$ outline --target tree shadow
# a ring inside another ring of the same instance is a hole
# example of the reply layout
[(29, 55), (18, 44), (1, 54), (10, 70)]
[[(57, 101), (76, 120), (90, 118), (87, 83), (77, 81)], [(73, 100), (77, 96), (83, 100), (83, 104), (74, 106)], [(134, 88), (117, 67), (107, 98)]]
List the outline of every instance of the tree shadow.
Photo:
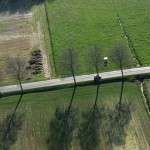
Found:
[(125, 140), (127, 135), (127, 130), (129, 123), (131, 119), (131, 114), (130, 109), (131, 103), (128, 104), (124, 102), (124, 104), (123, 102), (120, 106), (120, 104), (118, 104), (115, 106), (115, 110), (110, 112), (108, 118), (109, 123), (108, 124), (107, 128), (108, 142), (112, 147), (113, 143), (115, 145), (120, 146), (125, 144)]
[(17, 103), (12, 114), (7, 115), (6, 119), (3, 120), (0, 126), (0, 149), (3, 150), (9, 150), (12, 144), (14, 144), (17, 139), (17, 133), (19, 129), (20, 131), (24, 120), (24, 114), (16, 114), (16, 112), (21, 101), (23, 96), (23, 94), (22, 92)]
[(124, 85), (125, 82), (123, 78), (122, 77), (121, 88), (120, 93), (119, 104), (118, 102), (119, 109), (121, 107), (123, 95)]
[[(0, 150), (9, 150), (14, 143), (16, 142), (17, 138), (18, 131), (21, 130), (24, 120), (24, 114), (15, 114), (12, 119), (12, 115), (10, 113), (2, 122), (0, 125)], [(10, 122), (11, 119), (11, 124)]]
[[(49, 36), (50, 38), (50, 42), (49, 40), (52, 52), (53, 61), (55, 73), (57, 77), (57, 71), (55, 58), (55, 54), (53, 40), (52, 35), (50, 21), (48, 13), (49, 15), (48, 10), (46, 3), (46, 0), (44, 0), (45, 11), (47, 24)], [(55, 1), (53, 0), (48, 0), (49, 3)]]
[(86, 110), (88, 111), (82, 113), (82, 123), (80, 125), (78, 133), (78, 138), (81, 150), (95, 150), (98, 146), (100, 142), (100, 126), (102, 125), (102, 121), (105, 115), (104, 112), (105, 107), (98, 107), (97, 102), (98, 97), (99, 89), (100, 84), (98, 83), (97, 89), (96, 96), (93, 107), (89, 110)]
[(74, 88), (71, 99), (70, 103), (66, 111), (61, 110), (60, 108), (56, 108), (55, 114), (53, 119), (50, 121), (49, 128), (50, 135), (47, 140), (48, 150), (68, 150), (70, 149), (73, 137), (73, 132), (77, 126), (78, 122), (77, 115), (77, 109), (74, 109), (72, 106), (72, 104), (74, 97), (76, 89), (76, 86), (74, 86)]
[(81, 149), (84, 150), (95, 150), (98, 146), (100, 142), (100, 127), (102, 124), (102, 120), (103, 116), (104, 108), (98, 108), (96, 105), (96, 107), (90, 110), (91, 111), (87, 110), (87, 111), (82, 113), (82, 119), (83, 119), (81, 124), (80, 125), (78, 133), (78, 138), (80, 146)]
[(126, 130), (127, 132), (127, 128), (131, 119), (131, 114), (130, 110), (131, 102), (129, 103), (128, 104), (125, 100), (123, 103), (123, 96), (124, 84), (125, 82), (123, 78), (122, 77), (121, 88), (119, 99), (119, 102), (115, 105), (115, 109), (114, 110), (109, 112), (107, 126), (107, 132), (106, 130), (108, 137), (108, 144), (112, 146), (113, 144), (119, 146), (123, 145), (125, 144), (125, 140), (127, 135)]
[[(33, 7), (34, 5), (38, 5), (44, 2), (46, 0), (1, 0), (0, 3), (0, 13), (6, 13), (4, 12), (14, 13), (18, 12), (23, 13), (27, 11)], [(50, 1), (52, 0), (47, 0)]]

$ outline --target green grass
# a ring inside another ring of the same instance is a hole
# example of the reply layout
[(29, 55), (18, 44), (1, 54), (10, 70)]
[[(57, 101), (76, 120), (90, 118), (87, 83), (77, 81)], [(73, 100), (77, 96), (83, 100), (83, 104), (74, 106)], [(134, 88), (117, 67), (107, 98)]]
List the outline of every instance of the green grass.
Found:
[[(18, 139), (12, 149), (16, 150), (17, 148), (24, 150), (28, 148), (30, 150), (34, 149), (39, 150), (46, 150), (46, 141), (48, 134), (48, 125), (51, 118), (53, 117), (56, 107), (60, 107), (64, 110), (66, 109), (70, 101), (73, 89), (71, 88), (62, 90), (47, 92), (28, 94), (24, 95), (17, 111), (18, 113), (25, 112), (25, 121), (22, 129), (18, 135)], [(148, 147), (143, 143), (145, 142), (150, 146), (150, 140), (149, 127), (150, 123), (148, 117), (144, 108), (143, 101), (141, 98), (139, 87), (135, 84), (126, 82), (124, 88), (124, 95), (123, 101), (127, 103), (131, 103), (130, 110), (132, 114), (132, 118), (129, 126), (126, 130), (127, 134), (125, 148), (128, 149), (131, 147), (141, 148), (140, 144), (144, 150)], [(106, 113), (109, 113), (108, 109), (110, 110), (114, 110), (114, 105), (118, 102), (119, 98), (120, 90), (120, 83), (113, 83), (111, 84), (106, 84), (100, 85), (98, 101), (98, 106), (105, 106), (106, 110), (105, 109)], [(91, 109), (96, 95), (96, 86), (89, 86), (85, 87), (77, 87), (72, 107), (78, 108), (79, 112), (78, 111), (79, 119), (82, 112)], [(1, 98), (0, 103), (0, 112), (1, 120), (5, 118), (7, 114), (12, 112), (19, 98), (19, 94), (18, 96), (13, 96)], [(105, 149), (108, 149), (107, 144), (103, 140), (103, 147), (105, 144)], [(78, 149), (75, 147), (78, 145), (74, 144), (74, 149)], [(120, 149), (124, 148), (120, 145)], [(116, 149), (115, 145), (112, 146)]]
[[(79, 52), (80, 60), (82, 67), (80, 71), (81, 74), (90, 72), (89, 67), (85, 64), (87, 64), (85, 54), (86, 56), (87, 49), (96, 44), (101, 46), (103, 49), (104, 56), (110, 56), (110, 49), (113, 43), (117, 41), (121, 41), (126, 42), (124, 35), (118, 22), (116, 14), (112, 8), (110, 1), (106, 1), (100, 0), (101, 1), (92, 0), (94, 1), (89, 0), (83, 1), (85, 0), (75, 0), (77, 1), (69, 0), (56, 0), (47, 4), (52, 35), (52, 39), (54, 47), (56, 62), (58, 65), (61, 52), (66, 48), (70, 46), (75, 48)], [(102, 68), (102, 70), (109, 70), (118, 69), (109, 59), (109, 64), (107, 68)], [(132, 63), (132, 65), (136, 63)]]
[(115, 5), (117, 9), (123, 23), (123, 25), (129, 36), (130, 37), (134, 47), (143, 65), (146, 66), (150, 65), (150, 59), (149, 40), (150, 32), (149, 28), (150, 24), (149, 13), (150, 15), (150, 1), (144, 0), (132, 0), (124, 1), (114, 0)]
[(6, 28), (5, 24), (0, 22), (0, 32), (1, 34), (5, 32)]

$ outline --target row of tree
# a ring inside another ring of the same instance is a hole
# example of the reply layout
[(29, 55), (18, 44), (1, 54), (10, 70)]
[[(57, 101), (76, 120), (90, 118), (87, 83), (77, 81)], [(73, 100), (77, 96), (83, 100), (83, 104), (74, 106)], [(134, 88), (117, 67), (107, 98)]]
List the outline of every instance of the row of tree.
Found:
[[(100, 80), (97, 83), (96, 96), (93, 105), (90, 110), (82, 113), (82, 122), (77, 130), (78, 124), (77, 110), (72, 107), (73, 102), (76, 89), (77, 85), (75, 75), (79, 68), (79, 60), (78, 53), (73, 48), (69, 48), (64, 51), (61, 56), (60, 65), (61, 71), (72, 75), (74, 80), (74, 88), (70, 102), (65, 112), (61, 111), (58, 107), (56, 110), (54, 118), (50, 122), (49, 126), (49, 130), (50, 134), (47, 142), (48, 144), (48, 149), (59, 150), (57, 149), (67, 150), (71, 149), (73, 140), (76, 137), (79, 141), (80, 148), (83, 150), (96, 150), (100, 142), (100, 133), (102, 134), (101, 136), (107, 136), (106, 138), (108, 141), (109, 148), (112, 149), (112, 144), (119, 145), (124, 144), (125, 135), (126, 137), (125, 127), (127, 127), (129, 123), (130, 118), (130, 112), (129, 108), (130, 104), (122, 103), (123, 88), (124, 84), (123, 76), (123, 69), (130, 57), (127, 48), (124, 44), (120, 43), (115, 43), (112, 48), (110, 57), (115, 64), (120, 68), (122, 76), (122, 81), (121, 86), (120, 97), (118, 102), (115, 107), (115, 110), (110, 112), (110, 114), (106, 117), (104, 108), (100, 108), (97, 103), (99, 94)], [(88, 50), (87, 55), (87, 60), (90, 66), (95, 69), (97, 75), (99, 76), (100, 69), (103, 62), (103, 57), (101, 48), (95, 45)], [(103, 122), (107, 117), (108, 122), (105, 121), (104, 125), (106, 129), (104, 132), (102, 126)]]
[[(66, 74), (71, 74), (73, 77), (75, 85), (76, 83), (75, 75), (77, 71), (80, 69), (79, 56), (76, 50), (72, 48), (67, 48), (62, 52), (60, 62), (60, 69), (62, 73), (63, 74), (68, 73)], [(128, 62), (129, 64), (129, 61), (130, 57), (128, 48), (122, 43), (115, 43), (112, 47), (110, 51), (110, 58), (113, 63), (117, 65), (118, 68), (120, 68), (122, 76), (123, 78), (123, 69)], [(87, 51), (86, 61), (90, 67), (96, 71), (97, 75), (99, 75), (100, 69), (102, 66), (104, 60), (103, 59), (103, 55), (102, 48), (96, 45), (92, 47)]]
[[(75, 76), (77, 71), (79, 68), (79, 59), (77, 51), (76, 52), (73, 48), (69, 48), (64, 50), (61, 56), (60, 63), (61, 73), (69, 73), (73, 76), (74, 82), (74, 88), (71, 99), (70, 103), (67, 108), (65, 112), (61, 112), (57, 109), (55, 114), (56, 118), (53, 119), (50, 123), (50, 129), (51, 135), (49, 139), (50, 149), (59, 149), (59, 145), (61, 149), (69, 149), (73, 134), (72, 134), (76, 126), (77, 119), (75, 116), (75, 112), (72, 106), (77, 85)], [(101, 113), (102, 112), (98, 107), (97, 103), (99, 90), (100, 82), (97, 82), (97, 88), (95, 100), (91, 109), (87, 113), (83, 113), (83, 122), (79, 130), (79, 135), (78, 135), (82, 149), (93, 149), (97, 144), (99, 142), (97, 133), (100, 125), (99, 122), (102, 115)], [(3, 144), (2, 146), (3, 148), (9, 145), (8, 143), (13, 140), (12, 135), (18, 133), (13, 131), (11, 135), (12, 128), (10, 129), (16, 115), (16, 111), (22, 98), (23, 94), (22, 80), (28, 76), (29, 72), (26, 68), (28, 64), (25, 57), (16, 56), (14, 57), (8, 57), (6, 64), (7, 72), (11, 74), (19, 82), (21, 89), (22, 93), (11, 116), (10, 115), (8, 119), (6, 125), (4, 124), (5, 128), (4, 132), (1, 132), (3, 136), (1, 140)], [(111, 58), (120, 68), (123, 78), (123, 68), (129, 57), (127, 48), (121, 43), (117, 43), (112, 47), (111, 52)], [(87, 53), (88, 59), (89, 64), (94, 68), (98, 76), (103, 59), (102, 54), (102, 49), (95, 45), (89, 49)], [(118, 105), (116, 106), (117, 114), (114, 118), (120, 123), (121, 109), (125, 112), (124, 108), (121, 102), (122, 97), (123, 85), (124, 82), (122, 80), (122, 84), (120, 98)], [(89, 132), (85, 132), (88, 127)], [(89, 142), (93, 140), (93, 143)], [(61, 142), (63, 143), (58, 145)], [(113, 118), (113, 116), (110, 117)], [(119, 115), (119, 120), (118, 118)]]
[[(72, 48), (68, 48), (64, 50), (61, 55), (60, 58), (59, 66), (61, 74), (71, 74), (74, 80), (75, 85), (76, 85), (76, 81), (75, 77), (76, 73), (80, 68), (79, 56), (76, 50)], [(23, 88), (21, 83), (22, 79), (27, 78), (29, 75), (29, 70), (27, 70), (28, 63), (26, 58), (16, 55), (18, 56), (13, 56), (8, 58), (6, 62), (6, 72), (13, 76), (13, 78), (17, 80), (19, 82), (21, 90), (23, 93)], [(130, 62), (128, 61), (130, 57), (128, 48), (122, 43), (115, 43), (112, 47), (110, 51), (110, 59), (120, 68), (123, 78), (123, 69), (126, 63)], [(102, 48), (96, 45), (92, 47), (87, 51), (87, 60), (86, 60), (89, 65), (93, 69), (95, 68), (97, 75), (99, 75), (100, 69), (103, 63), (103, 59)], [(0, 74), (0, 80), (2, 80), (3, 79), (2, 74), (1, 72)]]

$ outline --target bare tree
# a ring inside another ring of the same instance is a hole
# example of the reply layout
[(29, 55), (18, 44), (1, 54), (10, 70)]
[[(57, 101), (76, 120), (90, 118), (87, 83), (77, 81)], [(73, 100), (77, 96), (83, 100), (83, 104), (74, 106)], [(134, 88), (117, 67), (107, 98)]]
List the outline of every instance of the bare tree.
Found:
[[(0, 85), (3, 79), (3, 73), (1, 69), (0, 72)], [(0, 93), (0, 98), (2, 94), (1, 95), (1, 90)]]
[(60, 64), (61, 70), (63, 73), (63, 74), (65, 73), (70, 74), (72, 75), (74, 80), (74, 84), (76, 85), (75, 73), (76, 73), (79, 67), (79, 64), (77, 52), (72, 48), (68, 48), (66, 49), (62, 52), (61, 57)]
[(89, 65), (93, 68), (94, 67), (96, 71), (97, 75), (99, 75), (100, 68), (102, 63), (102, 51), (101, 47), (99, 47), (95, 45), (95, 46), (92, 47), (88, 50), (87, 55), (87, 59), (89, 63)]
[(124, 82), (123, 75), (124, 77), (123, 70), (124, 66), (128, 63), (129, 63), (129, 61), (130, 57), (128, 48), (122, 43), (116, 43), (112, 46), (111, 53), (111, 58), (114, 63), (120, 68), (122, 76), (121, 92), (120, 95), (119, 105), (118, 109), (121, 110), (122, 98), (123, 92)]
[(11, 76), (19, 82), (21, 90), (23, 93), (23, 88), (21, 82), (21, 80), (25, 78), (25, 76), (26, 78), (29, 72), (26, 68), (27, 66), (27, 61), (25, 57), (17, 56), (13, 56), (15, 57), (9, 57), (6, 62), (6, 70)]
[(126, 45), (122, 43), (116, 43), (112, 46), (111, 51), (111, 60), (119, 67), (121, 71), (122, 77), (123, 79), (123, 69), (126, 64), (129, 63), (130, 55), (129, 56), (129, 51)]

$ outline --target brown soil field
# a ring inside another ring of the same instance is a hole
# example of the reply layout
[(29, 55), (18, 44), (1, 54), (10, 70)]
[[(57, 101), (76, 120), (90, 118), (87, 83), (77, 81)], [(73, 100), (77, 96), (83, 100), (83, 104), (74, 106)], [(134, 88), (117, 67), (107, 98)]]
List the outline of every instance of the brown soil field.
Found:
[[(50, 77), (50, 68), (49, 61), (46, 54), (45, 50), (44, 35), (42, 29), (42, 23), (41, 16), (36, 17), (36, 12), (40, 9), (35, 7), (32, 11), (28, 12), (21, 12), (17, 11), (14, 13), (8, 12), (4, 12), (0, 13), (0, 69), (3, 70), (4, 74), (3, 82), (8, 82), (13, 81), (12, 77), (7, 74), (6, 76), (6, 71), (5, 64), (7, 57), (17, 55), (27, 56), (26, 57), (29, 62), (31, 55), (31, 51), (38, 49), (40, 49), (42, 52), (43, 72), (44, 76), (46, 77)], [(35, 76), (31, 75), (32, 78), (35, 78)]]

